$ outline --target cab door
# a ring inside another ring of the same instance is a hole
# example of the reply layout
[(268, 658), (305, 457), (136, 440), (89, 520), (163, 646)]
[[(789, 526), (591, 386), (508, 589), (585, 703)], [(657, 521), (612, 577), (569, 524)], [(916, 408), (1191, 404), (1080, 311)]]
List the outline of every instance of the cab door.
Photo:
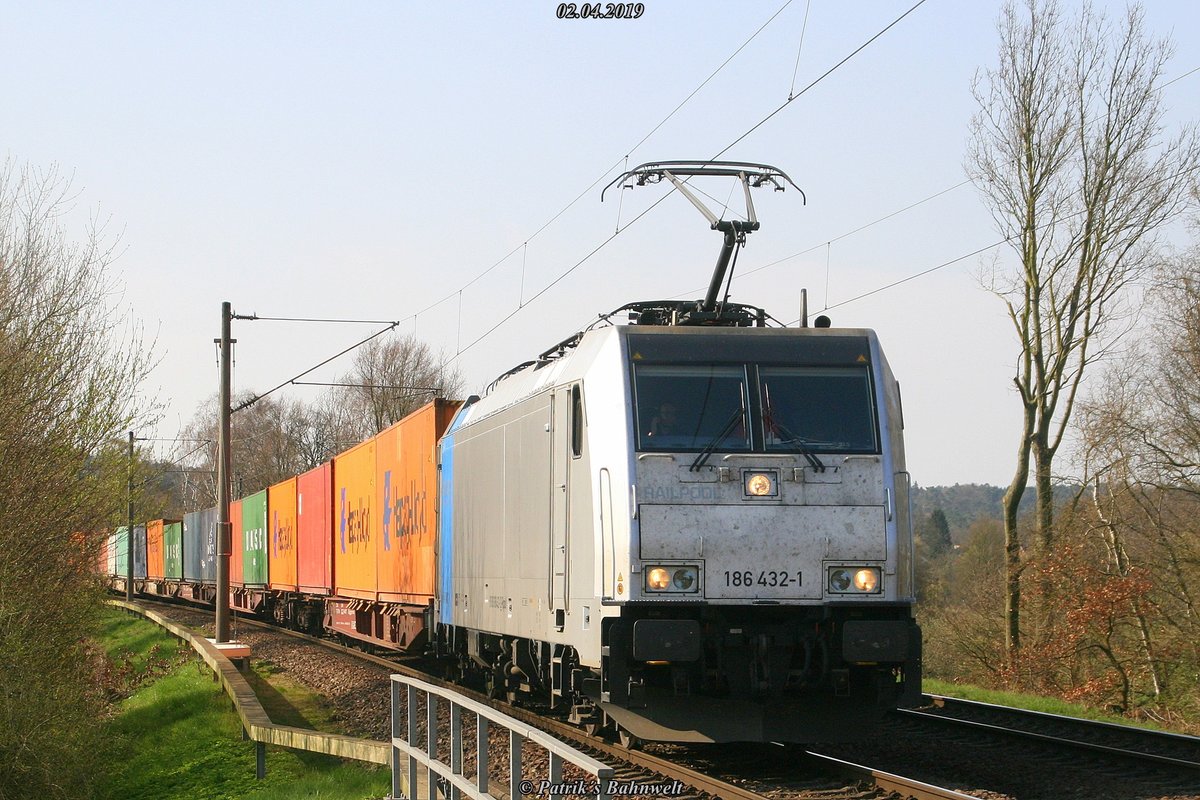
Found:
[(552, 463), (550, 561), (550, 582), (549, 593), (555, 628), (561, 631), (565, 624), (565, 618), (568, 607), (568, 578), (569, 548), (568, 523), (570, 511), (570, 488), (572, 388), (568, 386), (555, 389), (552, 406)]

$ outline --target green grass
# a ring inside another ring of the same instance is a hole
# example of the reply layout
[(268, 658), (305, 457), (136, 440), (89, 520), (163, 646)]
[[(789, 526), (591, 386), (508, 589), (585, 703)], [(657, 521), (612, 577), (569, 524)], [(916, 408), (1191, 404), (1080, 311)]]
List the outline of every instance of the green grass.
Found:
[[(101, 616), (97, 638), (109, 661), (129, 677), (136, 679), (144, 677), (163, 661), (172, 661), (180, 659), (184, 650), (191, 652), (189, 646), (174, 637), (166, 634), (161, 628), (117, 609), (105, 609)], [(142, 624), (129, 624), (136, 621)]]
[[(224, 692), (212, 680), (210, 670), (197, 658), (184, 660), (182, 654), (173, 665), (117, 704), (115, 716), (106, 723), (108, 772), (100, 782), (99, 797), (115, 800), (211, 800), (226, 798), (353, 800), (382, 797), (389, 791), (390, 775), (385, 769), (321, 755), (267, 747), (267, 779), (255, 780), (255, 744), (242, 740), (240, 722)], [(101, 635), (102, 646), (118, 659), (129, 657), (135, 664), (155, 661), (151, 653), (157, 643), (160, 653), (176, 639), (149, 622), (114, 611), (105, 614)], [(268, 706), (285, 717), (277, 722), (288, 724), (321, 719), (321, 706), (294, 689), (268, 691)], [(260, 675), (256, 680), (269, 687)]]
[(1055, 698), (982, 688), (970, 685), (951, 683), (926, 677), (922, 683), (924, 692), (962, 699), (1055, 714), (1152, 729), (1163, 729), (1159, 726), (1123, 716), (1105, 713), (1101, 710), (1081, 704), (1071, 703)]
[(322, 697), (288, 675), (269, 662), (258, 659), (252, 663), (250, 672), (246, 674), (247, 680), (272, 722), (279, 724), (312, 729), (330, 733), (346, 733), (345, 729), (334, 720), (332, 710)]

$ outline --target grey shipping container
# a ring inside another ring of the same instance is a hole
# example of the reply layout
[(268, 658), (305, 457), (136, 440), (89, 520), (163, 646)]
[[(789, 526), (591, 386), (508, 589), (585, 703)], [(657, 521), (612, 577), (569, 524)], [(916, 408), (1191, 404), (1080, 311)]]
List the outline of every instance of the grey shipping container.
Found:
[(183, 566), (184, 580), (195, 583), (215, 583), (216, 569), (216, 539), (217, 507), (185, 514), (183, 522), (184, 562)]
[[(134, 549), (134, 580), (147, 578), (146, 529), (145, 525), (135, 526), (133, 539)], [(123, 526), (117, 530), (116, 536), (118, 545), (117, 549), (118, 553), (116, 567), (116, 574), (125, 578), (128, 574), (127, 550), (125, 548), (126, 530)]]
[(145, 525), (134, 526), (134, 579), (143, 579), (147, 577), (147, 533)]

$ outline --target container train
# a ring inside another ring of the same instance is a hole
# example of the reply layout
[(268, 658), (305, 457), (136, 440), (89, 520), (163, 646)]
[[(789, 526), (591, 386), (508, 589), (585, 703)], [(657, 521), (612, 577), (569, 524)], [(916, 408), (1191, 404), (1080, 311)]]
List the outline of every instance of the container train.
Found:
[[(498, 696), (538, 695), (589, 730), (609, 726), (626, 741), (831, 741), (864, 737), (884, 710), (920, 699), (921, 637), (914, 618), (913, 549), (900, 391), (873, 330), (768, 326), (760, 309), (706, 302), (650, 301), (619, 309), (629, 319), (593, 326), (500, 377), (483, 396), (460, 402), (440, 399), (315, 469), (232, 503), (231, 606), (304, 630), (324, 630), (391, 648), (432, 654)], [(130, 580), (124, 564), (132, 538), (136, 590), (214, 602), (216, 508), (117, 532), (109, 539), (102, 567), (117, 587)]]

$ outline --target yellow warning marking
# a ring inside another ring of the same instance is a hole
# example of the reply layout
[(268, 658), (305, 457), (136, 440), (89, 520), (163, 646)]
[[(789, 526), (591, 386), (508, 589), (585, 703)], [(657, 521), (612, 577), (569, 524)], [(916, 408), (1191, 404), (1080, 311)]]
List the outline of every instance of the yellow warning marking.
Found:
[(867, 360), (866, 356), (860, 354), (857, 358), (857, 362), (861, 363), (865, 363), (868, 359)]

